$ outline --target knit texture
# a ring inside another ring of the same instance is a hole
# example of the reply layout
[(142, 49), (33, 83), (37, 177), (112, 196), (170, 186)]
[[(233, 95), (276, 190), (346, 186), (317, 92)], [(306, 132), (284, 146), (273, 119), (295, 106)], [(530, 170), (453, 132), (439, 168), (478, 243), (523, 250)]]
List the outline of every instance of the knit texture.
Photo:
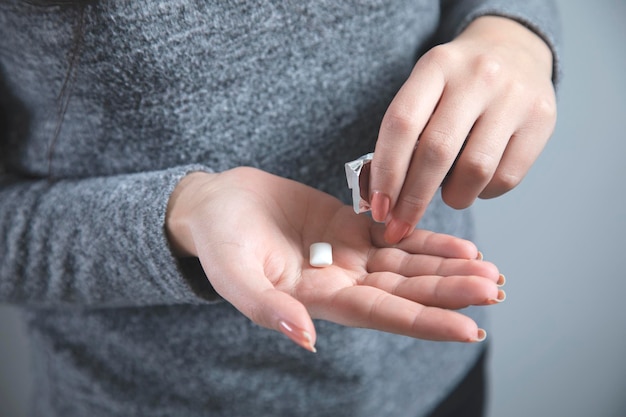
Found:
[[(0, 165), (0, 301), (20, 305), (33, 343), (34, 416), (423, 416), (451, 391), (479, 354), (481, 345), (427, 342), (370, 330), (348, 328), (318, 321), (318, 355), (307, 353), (278, 333), (256, 326), (216, 295), (193, 260), (181, 261), (173, 257), (163, 230), (165, 209), (171, 192), (181, 177), (194, 170), (219, 171), (242, 165), (252, 166), (314, 186), (349, 201), (342, 164), (372, 150), (384, 111), (419, 56), (435, 40), (448, 41), (471, 19), (488, 12), (520, 19), (557, 49), (555, 12), (549, 1), (443, 1), (446, 24), (440, 26), (440, 3), (431, 1), (228, 1), (166, 0), (100, 1), (86, 6), (82, 26), (79, 8), (72, 6), (36, 7), (17, 0), (0, 1)], [(470, 212), (451, 210), (436, 196), (420, 227), (471, 238)], [(70, 88), (60, 101), (68, 104), (58, 136), (59, 95), (67, 78)], [(487, 326), (481, 309), (468, 310), (481, 326)]]

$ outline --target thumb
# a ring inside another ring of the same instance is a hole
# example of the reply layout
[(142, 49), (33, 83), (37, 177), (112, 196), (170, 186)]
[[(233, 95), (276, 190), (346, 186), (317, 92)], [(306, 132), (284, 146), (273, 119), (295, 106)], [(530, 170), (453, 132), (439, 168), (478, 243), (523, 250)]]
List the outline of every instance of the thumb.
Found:
[(262, 268), (242, 262), (241, 257), (231, 260), (222, 258), (216, 263), (211, 263), (205, 266), (205, 262), (201, 258), (201, 262), (208, 278), (216, 291), (243, 314), (255, 323), (263, 327), (279, 331), (288, 337), (295, 343), (307, 350), (315, 352), (316, 331), (312, 320), (305, 306), (293, 297), (286, 293), (275, 288), (265, 275)]
[(264, 291), (258, 298), (256, 305), (258, 310), (255, 314), (249, 315), (242, 311), (245, 315), (249, 317), (256, 323), (262, 326), (278, 330), (288, 337), (295, 343), (307, 350), (312, 352), (316, 352), (315, 346), (316, 336), (315, 327), (307, 310), (304, 305), (291, 296), (279, 290), (272, 288)]

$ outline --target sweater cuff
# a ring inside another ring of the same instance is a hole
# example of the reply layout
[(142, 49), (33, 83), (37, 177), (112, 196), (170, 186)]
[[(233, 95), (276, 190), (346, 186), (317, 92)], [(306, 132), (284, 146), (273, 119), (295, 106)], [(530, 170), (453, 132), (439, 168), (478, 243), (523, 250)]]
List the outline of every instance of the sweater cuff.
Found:
[(211, 169), (201, 165), (189, 165), (183, 167), (173, 168), (165, 172), (165, 186), (160, 189), (160, 200), (155, 221), (151, 224), (160, 225), (159, 230), (153, 230), (154, 235), (158, 234), (158, 246), (154, 252), (155, 256), (151, 259), (153, 271), (161, 271), (160, 274), (166, 281), (162, 284), (167, 287), (167, 292), (170, 296), (172, 302), (191, 303), (199, 303), (220, 301), (221, 299), (212, 287), (197, 258), (193, 257), (187, 258), (177, 258), (173, 253), (165, 229), (165, 218), (169, 197), (180, 180), (189, 173), (201, 171), (211, 173)]

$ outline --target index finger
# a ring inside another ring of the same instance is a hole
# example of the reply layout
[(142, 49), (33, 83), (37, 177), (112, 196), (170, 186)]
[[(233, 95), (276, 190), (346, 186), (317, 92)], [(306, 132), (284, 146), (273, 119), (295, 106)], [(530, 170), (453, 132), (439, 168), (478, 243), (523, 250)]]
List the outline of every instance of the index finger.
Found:
[(372, 214), (374, 220), (380, 222), (385, 221), (390, 211), (396, 204), (406, 178), (416, 144), (430, 117), (436, 107), (445, 85), (445, 76), (438, 66), (427, 60), (421, 59), (415, 66), (411, 74), (394, 98), (388, 108), (382, 120), (376, 145), (373, 159), (370, 166), (370, 190)]
[(468, 240), (447, 234), (439, 233), (423, 229), (415, 229), (411, 235), (397, 244), (391, 245), (384, 241), (384, 229), (382, 225), (374, 224), (371, 230), (371, 237), (374, 244), (377, 248), (394, 247), (411, 254), (420, 254), (437, 256), (449, 258), (471, 259), (475, 259), (479, 256), (479, 252), (475, 244)]

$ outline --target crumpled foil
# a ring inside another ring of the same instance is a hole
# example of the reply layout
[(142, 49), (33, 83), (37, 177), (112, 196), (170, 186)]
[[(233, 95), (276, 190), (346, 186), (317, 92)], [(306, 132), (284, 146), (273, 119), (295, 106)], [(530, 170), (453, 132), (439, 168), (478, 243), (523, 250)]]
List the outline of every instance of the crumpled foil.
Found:
[(353, 210), (358, 214), (369, 211), (371, 209), (369, 199), (369, 182), (370, 164), (373, 158), (374, 153), (368, 153), (353, 161), (345, 163), (345, 169), (348, 186), (352, 191)]

